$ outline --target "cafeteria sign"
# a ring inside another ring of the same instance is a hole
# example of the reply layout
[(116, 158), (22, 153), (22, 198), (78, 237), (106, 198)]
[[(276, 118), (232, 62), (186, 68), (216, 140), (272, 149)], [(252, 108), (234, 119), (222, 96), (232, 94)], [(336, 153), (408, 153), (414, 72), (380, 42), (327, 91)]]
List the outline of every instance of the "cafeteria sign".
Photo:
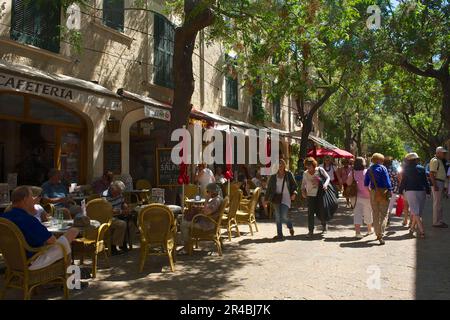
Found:
[(34, 93), (40, 95), (44, 95), (61, 99), (72, 101), (74, 95), (72, 90), (70, 89), (52, 85), (50, 84), (45, 84), (34, 81), (27, 80), (27, 79), (14, 76), (7, 75), (3, 73), (0, 73), (0, 87), (10, 88), (16, 90), (23, 92), (27, 92)]
[(171, 115), (170, 111), (154, 107), (146, 105), (144, 109), (145, 116), (148, 117), (158, 119), (165, 121), (170, 121), (171, 119)]

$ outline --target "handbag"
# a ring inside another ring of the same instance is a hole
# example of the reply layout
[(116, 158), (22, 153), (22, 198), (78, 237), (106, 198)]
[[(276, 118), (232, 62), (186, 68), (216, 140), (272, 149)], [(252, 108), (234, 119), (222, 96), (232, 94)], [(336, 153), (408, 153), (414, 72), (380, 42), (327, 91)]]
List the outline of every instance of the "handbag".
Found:
[(354, 177), (354, 171), (352, 171), (353, 180), (352, 184), (347, 186), (344, 190), (343, 195), (345, 198), (349, 198), (356, 197), (357, 195), (357, 183)]
[(321, 170), (319, 169), (320, 178), (319, 191), (318, 196), (322, 196), (322, 204), (321, 208), (322, 214), (326, 221), (328, 221), (332, 219), (338, 208), (338, 199), (336, 195), (336, 191), (334, 186), (330, 183), (325, 191), (323, 188), (325, 178), (324, 177)]
[(284, 187), (286, 176), (286, 174), (285, 173), (283, 180), (282, 186), (281, 193), (275, 193), (272, 199), (272, 203), (277, 205), (281, 204), (282, 200), (282, 198)]
[(369, 173), (371, 177), (372, 182), (374, 183), (375, 189), (375, 201), (380, 202), (388, 202), (389, 198), (389, 194), (388, 192), (389, 190), (385, 188), (378, 188), (374, 175), (371, 169), (369, 169)]
[(404, 199), (402, 195), (401, 194), (397, 200), (396, 207), (396, 216), (399, 217), (402, 215), (404, 208)]

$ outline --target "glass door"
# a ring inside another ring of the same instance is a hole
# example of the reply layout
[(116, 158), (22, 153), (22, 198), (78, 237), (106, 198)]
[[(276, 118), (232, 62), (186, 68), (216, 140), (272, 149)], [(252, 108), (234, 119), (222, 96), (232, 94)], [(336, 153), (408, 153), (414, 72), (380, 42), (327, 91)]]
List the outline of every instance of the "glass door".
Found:
[(81, 151), (82, 146), (80, 132), (78, 131), (62, 128), (60, 130), (61, 134), (60, 139), (59, 164), (58, 165), (63, 174), (63, 179), (68, 183), (79, 183), (81, 175)]

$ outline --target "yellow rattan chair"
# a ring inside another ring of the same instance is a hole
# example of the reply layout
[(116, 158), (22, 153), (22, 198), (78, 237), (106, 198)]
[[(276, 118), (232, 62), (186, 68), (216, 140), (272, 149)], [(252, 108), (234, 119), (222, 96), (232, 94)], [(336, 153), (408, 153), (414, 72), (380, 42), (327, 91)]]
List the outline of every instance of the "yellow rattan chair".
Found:
[(144, 179), (139, 179), (141, 180), (137, 180), (136, 185), (136, 189), (140, 190), (144, 190), (146, 189), (150, 190), (152, 187), (151, 188), (151, 184), (148, 180)]
[(73, 259), (78, 256), (81, 256), (81, 263), (83, 263), (85, 256), (91, 257), (92, 261), (92, 278), (96, 277), (97, 266), (98, 260), (98, 255), (103, 252), (106, 261), (109, 266), (109, 262), (105, 242), (105, 236), (110, 227), (110, 223), (104, 223), (94, 230), (87, 230), (85, 233), (83, 238), (79, 238), (75, 239), (72, 243), (73, 253)]
[[(192, 222), (190, 229), (189, 241), (188, 242), (187, 247), (189, 255), (192, 255), (194, 242), (196, 244), (201, 241), (213, 241), (217, 248), (219, 255), (222, 255), (222, 246), (220, 234), (221, 234), (221, 223), (225, 208), (228, 205), (229, 201), (228, 197), (226, 197), (219, 208), (216, 220), (211, 217), (203, 214), (198, 214), (193, 217)], [(201, 219), (205, 219), (214, 224), (214, 228), (207, 230), (203, 230), (198, 228), (194, 228), (195, 224), (201, 220)]]
[(238, 238), (240, 235), (236, 218), (236, 214), (242, 197), (242, 191), (240, 190), (236, 190), (231, 196), (229, 207), (227, 214), (223, 215), (221, 223), (223, 228), (227, 229), (228, 234), (228, 238), (231, 242), (231, 230), (234, 226), (235, 227), (237, 234)]
[(253, 235), (252, 223), (253, 225), (254, 223), (256, 231), (258, 232), (258, 228), (256, 222), (255, 214), (256, 206), (257, 205), (261, 190), (259, 187), (254, 190), (252, 197), (248, 206), (246, 209), (242, 210), (238, 210), (236, 216), (238, 225), (241, 224), (246, 224), (249, 226), (251, 235)]
[[(87, 215), (90, 219), (99, 221), (101, 224), (99, 228), (88, 227), (84, 232), (82, 238), (75, 239), (72, 244), (73, 250), (73, 258), (77, 257), (81, 258), (82, 265), (86, 256), (92, 258), (92, 277), (95, 278), (98, 264), (98, 255), (103, 252), (107, 265), (109, 262), (107, 252), (106, 248), (111, 248), (110, 240), (111, 238), (109, 232), (112, 221), (113, 210), (111, 204), (104, 199), (100, 198), (89, 201), (86, 206)], [(110, 254), (109, 249), (108, 254)]]
[[(60, 246), (64, 254), (64, 258), (59, 260), (47, 267), (36, 270), (29, 270), (28, 268), (31, 263), (48, 250), (52, 246), (45, 246), (38, 248), (33, 248), (29, 246), (19, 228), (12, 222), (4, 218), (0, 218), (0, 251), (6, 264), (5, 283), (4, 288), (0, 294), (2, 300), (8, 288), (18, 288), (24, 290), (24, 299), (29, 300), (33, 289), (41, 285), (52, 283), (58, 283), (62, 284), (64, 291), (64, 296), (67, 300), (69, 296), (67, 285), (67, 269), (69, 265), (69, 258), (63, 245), (58, 243), (54, 244)], [(29, 260), (26, 256), (26, 251), (35, 253)]]
[[(174, 264), (176, 256), (176, 225), (173, 213), (167, 206), (160, 204), (152, 204), (140, 211), (138, 218), (138, 224), (141, 240), (139, 271), (142, 272), (144, 267), (145, 262), (148, 255), (167, 255), (170, 263), (172, 273), (175, 269)], [(163, 249), (158, 251), (154, 249)]]

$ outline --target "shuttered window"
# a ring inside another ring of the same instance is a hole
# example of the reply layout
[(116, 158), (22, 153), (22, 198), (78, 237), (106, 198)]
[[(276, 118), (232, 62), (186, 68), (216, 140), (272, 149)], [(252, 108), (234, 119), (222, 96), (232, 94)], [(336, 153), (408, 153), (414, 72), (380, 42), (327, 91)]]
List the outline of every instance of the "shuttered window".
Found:
[(173, 24), (163, 16), (159, 14), (154, 14), (154, 66), (155, 68), (154, 83), (160, 86), (170, 88), (174, 88), (173, 69), (174, 43), (175, 32)]
[(262, 91), (261, 89), (257, 89), (254, 93), (252, 97), (252, 112), (253, 116), (256, 116), (260, 114), (262, 110)]
[(226, 76), (226, 106), (237, 110), (238, 108), (238, 81), (232, 77), (230, 76)]
[(60, 1), (54, 1), (50, 0), (44, 1), (16, 0), (12, 0), (12, 12), (10, 38), (14, 40), (25, 44), (29, 44), (37, 47), (57, 53), (60, 51), (60, 32), (59, 27), (61, 23), (61, 5)]
[(279, 98), (275, 98), (273, 101), (273, 117), (272, 115), (273, 122), (277, 123), (281, 123), (281, 99)]
[(107, 26), (120, 32), (124, 32), (124, 0), (103, 0), (103, 23)]

